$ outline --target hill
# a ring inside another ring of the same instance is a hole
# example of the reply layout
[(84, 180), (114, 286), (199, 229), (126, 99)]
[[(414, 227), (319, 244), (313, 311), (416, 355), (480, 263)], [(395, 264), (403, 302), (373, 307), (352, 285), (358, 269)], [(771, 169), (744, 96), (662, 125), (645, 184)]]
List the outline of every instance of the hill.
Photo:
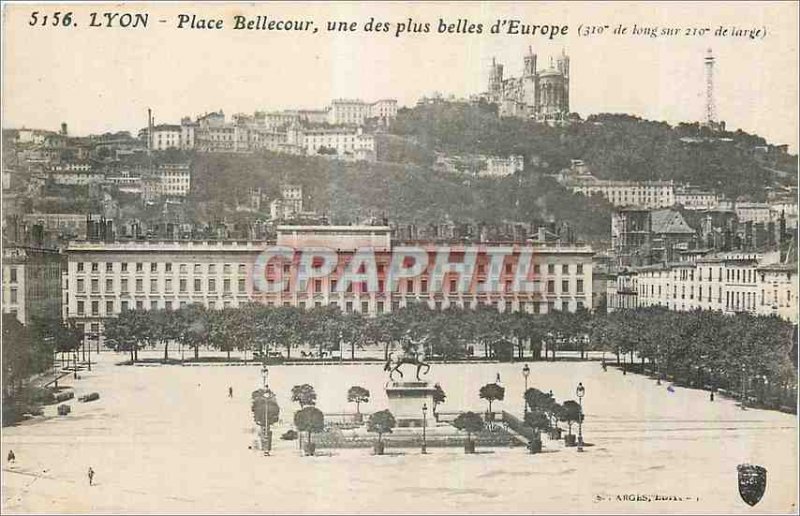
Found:
[(758, 198), (763, 195), (764, 188), (779, 183), (796, 185), (797, 157), (767, 143), (763, 138), (740, 131), (713, 133), (697, 124), (680, 124), (674, 127), (662, 122), (647, 121), (634, 116), (613, 114), (592, 115), (585, 121), (577, 121), (568, 127), (551, 127), (520, 119), (498, 118), (491, 105), (469, 105), (462, 103), (442, 103), (401, 110), (392, 128), (392, 134), (409, 138), (419, 146), (419, 152), (437, 150), (452, 152), (475, 152), (491, 154), (523, 154), (528, 163), (534, 155), (547, 162), (549, 171), (553, 172), (568, 166), (571, 159), (582, 159), (598, 177), (622, 180), (671, 180), (717, 190), (731, 197), (746, 195)]

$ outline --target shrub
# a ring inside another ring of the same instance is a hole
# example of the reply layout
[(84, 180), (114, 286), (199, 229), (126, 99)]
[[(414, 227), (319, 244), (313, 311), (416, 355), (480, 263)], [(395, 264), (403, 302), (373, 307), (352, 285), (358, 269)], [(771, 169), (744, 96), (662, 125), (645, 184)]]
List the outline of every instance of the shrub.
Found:
[(290, 429), (280, 436), (282, 440), (294, 440), (298, 438), (298, 432), (292, 429)]

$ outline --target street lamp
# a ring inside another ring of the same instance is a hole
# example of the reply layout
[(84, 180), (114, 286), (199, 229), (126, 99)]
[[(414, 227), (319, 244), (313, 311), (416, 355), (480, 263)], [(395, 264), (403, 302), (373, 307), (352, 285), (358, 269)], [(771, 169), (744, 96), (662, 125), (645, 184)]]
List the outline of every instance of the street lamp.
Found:
[(582, 423), (583, 417), (582, 403), (582, 399), (585, 394), (585, 389), (580, 381), (576, 390), (576, 395), (579, 400), (580, 411), (579, 418), (579, 431), (577, 447), (579, 452), (583, 451)]
[(524, 414), (527, 414), (528, 409), (528, 405), (526, 395), (528, 388), (528, 378), (530, 373), (530, 369), (528, 364), (526, 363), (523, 368), (522, 371), (525, 383), (525, 390), (523, 395), (524, 401)]
[(741, 368), (742, 372), (742, 387), (741, 404), (741, 408), (742, 410), (746, 410), (746, 382), (745, 369), (745, 365), (743, 364)]
[(427, 403), (423, 403), (422, 409), (423, 419), (423, 426), (422, 441), (421, 454), (427, 454), (426, 444), (426, 416), (428, 408)]

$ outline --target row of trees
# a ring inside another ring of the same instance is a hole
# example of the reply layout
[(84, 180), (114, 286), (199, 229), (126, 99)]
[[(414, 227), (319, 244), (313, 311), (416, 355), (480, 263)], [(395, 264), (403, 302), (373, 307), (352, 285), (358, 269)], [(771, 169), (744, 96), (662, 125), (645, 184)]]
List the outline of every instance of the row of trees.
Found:
[(510, 360), (515, 352), (521, 360), (527, 348), (537, 357), (543, 341), (554, 351), (556, 346), (574, 346), (584, 343), (589, 327), (590, 314), (585, 309), (575, 313), (557, 312), (545, 316), (516, 312), (499, 312), (494, 308), (483, 305), (473, 310), (454, 308), (434, 311), (420, 302), (370, 319), (358, 312), (344, 313), (336, 307), (317, 307), (307, 310), (295, 307), (274, 307), (253, 303), (241, 307), (210, 311), (196, 303), (177, 310), (128, 310), (107, 322), (105, 331), (106, 343), (131, 353), (131, 360), (138, 360), (138, 350), (146, 346), (152, 347), (163, 346), (165, 362), (169, 357), (170, 344), (180, 344), (194, 350), (195, 359), (201, 346), (207, 346), (230, 353), (234, 350), (272, 353), (284, 350), (286, 358), (291, 358), (293, 348), (308, 343), (320, 356), (337, 350), (355, 360), (356, 349), (379, 345), (383, 347), (385, 359), (395, 349), (423, 351), (426, 355), (449, 359), (465, 358), (474, 354), (476, 346), (488, 357)]
[(464, 359), (483, 349), (485, 357), (503, 360), (555, 358), (557, 350), (579, 350), (583, 359), (587, 350), (615, 353), (617, 362), (638, 360), (653, 372), (672, 376), (687, 382), (729, 389), (745, 381), (756, 394), (765, 398), (790, 395), (796, 385), (796, 341), (792, 324), (778, 318), (743, 314), (729, 316), (710, 311), (676, 312), (659, 307), (603, 313), (555, 311), (547, 314), (531, 314), (524, 312), (501, 312), (490, 306), (468, 309), (451, 308), (434, 311), (421, 302), (371, 318), (357, 313), (344, 313), (335, 307), (317, 307), (309, 310), (293, 307), (272, 307), (254, 303), (237, 308), (207, 310), (200, 305), (190, 305), (175, 311), (126, 311), (106, 324), (106, 337), (117, 346), (130, 351), (132, 360), (137, 360), (137, 350), (142, 346), (163, 346), (165, 362), (169, 357), (170, 346), (179, 343), (195, 350), (195, 358), (201, 345), (228, 352), (239, 350), (268, 354), (283, 351), (286, 358), (291, 358), (293, 349), (304, 344), (311, 346), (320, 357), (335, 350), (355, 360), (357, 349), (381, 345), (385, 359), (392, 350), (423, 352), (426, 356), (444, 359)]
[(590, 341), (593, 348), (615, 353), (618, 361), (627, 354), (631, 363), (637, 356), (642, 368), (661, 377), (668, 376), (691, 385), (721, 388), (737, 392), (743, 387), (760, 401), (772, 404), (796, 405), (797, 383), (797, 340), (796, 327), (780, 318), (741, 314), (730, 316), (711, 311), (675, 312), (659, 307), (614, 312), (601, 316), (594, 316), (590, 322)]
[(2, 314), (2, 420), (4, 425), (13, 423), (19, 420), (25, 412), (35, 412), (38, 405), (37, 396), (29, 384), (32, 377), (51, 368), (57, 353), (75, 352), (80, 345), (82, 335), (74, 324), (63, 324), (57, 319), (33, 317), (30, 324), (26, 326), (18, 321), (15, 314)]

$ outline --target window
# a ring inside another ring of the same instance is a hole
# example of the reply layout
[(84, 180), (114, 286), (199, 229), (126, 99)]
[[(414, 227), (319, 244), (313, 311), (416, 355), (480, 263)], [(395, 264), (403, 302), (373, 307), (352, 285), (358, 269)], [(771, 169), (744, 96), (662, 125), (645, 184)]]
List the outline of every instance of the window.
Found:
[(135, 270), (138, 274), (139, 273), (143, 272), (143, 265), (141, 262), (137, 262), (135, 265)]
[(208, 291), (211, 292), (216, 292), (216, 281), (213, 279), (209, 279), (208, 282)]
[(413, 293), (414, 291), (414, 284), (413, 280), (409, 280), (411, 279), (407, 280), (406, 281), (406, 292), (409, 293)]
[(548, 294), (552, 294), (555, 293), (555, 289), (554, 284), (555, 284), (554, 280), (548, 280), (547, 283), (547, 292)]
[(322, 289), (322, 280), (318, 279), (317, 279), (315, 280), (314, 281), (314, 293), (321, 293)]
[(569, 265), (567, 264), (563, 264), (562, 267), (562, 274), (567, 275), (569, 274)]
[[(582, 279), (578, 279), (576, 283), (576, 287), (577, 293), (582, 294), (584, 293), (584, 282)], [(652, 293), (652, 285), (651, 287), (651, 295)]]
[(150, 291), (151, 293), (159, 291), (158, 290), (158, 280), (156, 279), (151, 279), (150, 282)]
[(91, 272), (94, 273), (95, 273), (99, 272), (99, 263), (95, 262), (92, 262), (91, 265)]
[(77, 265), (77, 272), (84, 272), (84, 263), (82, 262), (78, 262)]
[(569, 291), (569, 281), (567, 280), (562, 280), (561, 288), (561, 292), (564, 293), (568, 293)]
[(428, 289), (426, 280), (422, 280), (421, 285), (421, 292), (423, 293), (427, 293)]
[(576, 267), (576, 274), (583, 274), (583, 264), (577, 264)]
[(172, 263), (165, 263), (165, 272), (169, 272), (168, 273), (172, 272)]
[(223, 267), (223, 272), (226, 276), (227, 275), (231, 273), (231, 265), (229, 264), (224, 264)]
[(113, 272), (113, 263), (106, 263), (106, 272), (108, 273)]
[(165, 310), (169, 311), (172, 310), (172, 301), (168, 300), (166, 301), (165, 302)]
[(196, 292), (200, 292), (201, 290), (201, 280), (199, 279), (195, 279), (194, 282), (194, 291)]
[(540, 274), (541, 272), (541, 266), (538, 264), (534, 264), (534, 274)]
[(97, 301), (92, 301), (91, 304), (91, 314), (94, 315), (98, 315), (99, 313), (99, 302)]
[(137, 294), (143, 292), (143, 280), (141, 279), (136, 279), (136, 283), (135, 285)]
[(548, 264), (548, 274), (555, 274), (555, 265), (553, 264)]
[(16, 304), (17, 302), (17, 290), (18, 289), (14, 288), (10, 290), (10, 303), (12, 304)]
[(353, 305), (352, 301), (348, 301), (347, 300), (345, 309), (347, 313), (351, 313), (353, 310)]
[(194, 267), (194, 274), (201, 274), (201, 264), (195, 264)]
[(179, 269), (179, 273), (182, 274), (187, 274), (188, 272), (188, 268), (187, 264), (180, 264)]
[(122, 301), (121, 302), (121, 311), (124, 311), (129, 309), (129, 302), (125, 300), (124, 300)]
[(113, 292), (114, 288), (113, 287), (113, 279), (106, 279), (105, 288), (106, 292)]
[(127, 278), (123, 278), (122, 280), (121, 278), (120, 289), (123, 294), (124, 293), (128, 293), (128, 280)]
[(226, 293), (230, 293), (231, 291), (231, 284), (230, 279), (227, 279), (227, 278), (223, 280), (223, 292)]
[(238, 290), (240, 293), (244, 293), (245, 291), (245, 287), (246, 283), (245, 282), (246, 280), (242, 278), (238, 280)]
[(113, 301), (106, 301), (105, 307), (105, 311), (106, 315), (112, 314), (114, 310), (113, 309)]
[(450, 280), (450, 284), (449, 289), (450, 293), (455, 293), (456, 291), (456, 280)]
[(78, 301), (77, 304), (77, 311), (78, 315), (84, 315), (85, 309), (85, 305), (84, 301)]
[(142, 300), (136, 300), (136, 308), (137, 310), (141, 310), (144, 308)]
[(152, 273), (156, 273), (158, 270), (158, 263), (154, 263), (156, 262), (150, 264), (150, 272)]
[(246, 271), (245, 270), (245, 265), (243, 264), (239, 264), (238, 267), (238, 272), (240, 275), (244, 275)]
[(78, 279), (77, 280), (77, 292), (81, 293), (85, 292), (85, 280), (80, 278)]
[(362, 301), (361, 306), (361, 312), (363, 313), (367, 313), (369, 310), (369, 302), (367, 301)]
[(216, 274), (216, 264), (209, 264), (208, 269), (208, 273), (211, 274)]
[(128, 270), (128, 264), (124, 262), (122, 263), (121, 264), (121, 272), (127, 272)]

